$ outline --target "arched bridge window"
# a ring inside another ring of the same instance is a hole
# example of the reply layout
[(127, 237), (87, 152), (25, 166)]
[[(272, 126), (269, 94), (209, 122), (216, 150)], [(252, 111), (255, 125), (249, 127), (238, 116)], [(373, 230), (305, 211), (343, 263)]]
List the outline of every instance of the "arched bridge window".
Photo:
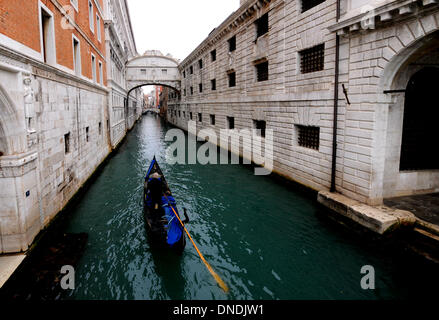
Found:
[(414, 74), (411, 78), (406, 89), (405, 100), (402, 139), (400, 165), (400, 170), (424, 170), (439, 169), (439, 153), (437, 149), (439, 145), (439, 68), (431, 67), (426, 67)]

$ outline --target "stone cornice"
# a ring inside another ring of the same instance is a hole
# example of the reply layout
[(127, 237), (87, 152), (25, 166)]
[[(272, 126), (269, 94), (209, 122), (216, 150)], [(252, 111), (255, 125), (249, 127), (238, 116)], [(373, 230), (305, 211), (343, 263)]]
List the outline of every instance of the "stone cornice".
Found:
[(280, 0), (249, 0), (237, 10), (228, 17), (221, 25), (213, 30), (204, 41), (183, 60), (180, 65), (181, 68), (185, 68), (188, 64), (199, 56), (203, 54), (209, 48), (217, 42), (221, 40), (224, 36), (241, 25), (258, 10), (269, 4)]
[(416, 0), (395, 0), (379, 7), (367, 10), (366, 9), (359, 13), (358, 10), (353, 13), (348, 13), (337, 23), (327, 28), (332, 32), (337, 32), (337, 34), (342, 35), (364, 29), (368, 29), (367, 25), (373, 24), (376, 29), (380, 24), (388, 22), (394, 19), (410, 17), (415, 15), (420, 9), (436, 7), (439, 2), (439, 0), (424, 0), (420, 1)]

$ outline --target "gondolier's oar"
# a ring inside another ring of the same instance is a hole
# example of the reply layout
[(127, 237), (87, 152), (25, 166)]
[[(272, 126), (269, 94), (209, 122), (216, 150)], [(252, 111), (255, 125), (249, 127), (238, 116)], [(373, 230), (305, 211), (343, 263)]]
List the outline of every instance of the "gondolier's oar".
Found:
[[(201, 252), (199, 250), (188, 231), (187, 230), (178, 215), (170, 203), (170, 206), (174, 213), (177, 218), (187, 234), (195, 248), (201, 259), (204, 263), (211, 274), (217, 282), (222, 289), (227, 293), (229, 289), (225, 283), (220, 277), (213, 269), (210, 265), (205, 259)], [(168, 198), (165, 196), (168, 201), (169, 202)]]

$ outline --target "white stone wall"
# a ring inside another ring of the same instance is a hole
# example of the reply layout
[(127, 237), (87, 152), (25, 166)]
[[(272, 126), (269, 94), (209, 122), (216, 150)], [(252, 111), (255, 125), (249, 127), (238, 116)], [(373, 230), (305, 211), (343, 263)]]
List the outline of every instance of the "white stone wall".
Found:
[[(355, 21), (355, 12), (349, 8), (350, 1), (342, 1), (340, 27), (336, 29), (336, 1), (328, 0), (304, 13), (300, 13), (300, 0), (271, 1), (268, 7), (254, 7), (259, 1), (244, 1), (242, 7), (224, 22), (180, 64), (180, 71), (186, 73), (186, 78), (182, 79), (182, 100), (169, 100), (168, 120), (178, 126), (186, 129), (190, 111), (196, 119), (198, 111), (203, 113), (203, 123), (197, 123), (199, 127), (210, 127), (209, 114), (216, 114), (215, 131), (226, 127), (226, 116), (234, 116), (236, 129), (252, 128), (252, 120), (266, 120), (267, 129), (274, 129), (274, 171), (289, 178), (317, 190), (329, 189), (331, 176), (333, 131), (335, 50), (336, 30), (340, 35), (340, 46), (336, 184), (336, 190), (351, 198), (371, 204), (380, 204), (384, 197), (439, 191), (439, 178), (437, 170), (422, 172), (399, 172), (399, 162), (404, 94), (398, 93), (385, 94), (383, 90), (404, 89), (407, 83), (396, 85), (395, 78), (404, 71), (405, 64), (428, 51), (420, 51), (421, 46), (436, 41), (439, 22), (438, 5), (430, 2), (406, 5), (396, 1), (384, 1), (384, 8), (375, 7), (383, 20), (388, 18), (386, 8), (390, 11), (395, 21), (381, 23), (377, 17), (375, 29), (359, 30), (361, 20)], [(301, 74), (299, 51), (321, 43), (325, 43), (325, 62), (323, 71)], [(311, 125), (320, 127), (320, 146), (318, 151), (298, 146), (295, 125)], [(254, 61), (260, 58), (266, 58), (269, 63), (269, 81), (256, 82)], [(270, 32), (256, 41), (254, 21), (268, 11)], [(236, 70), (236, 88), (228, 88), (226, 72), (231, 69)], [(227, 41), (233, 35), (237, 35), (237, 50), (229, 55)], [(173, 110), (186, 111), (186, 119), (173, 115)], [(217, 52), (217, 61), (210, 62), (210, 52), (215, 48)], [(210, 91), (210, 80), (216, 78), (217, 91)], [(438, 58), (436, 54), (427, 61), (437, 63)], [(241, 14), (253, 6), (253, 11), (246, 16)], [(203, 58), (203, 69), (198, 69), (198, 61)], [(203, 93), (198, 92), (198, 83), (203, 83)], [(349, 106), (343, 91), (342, 85), (346, 87)], [(194, 74), (190, 75), (189, 66), (194, 67)], [(189, 94), (191, 85), (195, 94)]]
[[(326, 28), (335, 21), (335, 1), (327, 1), (301, 14), (298, 1), (273, 1), (267, 6), (254, 11), (251, 16), (222, 34), (221, 29), (233, 24), (233, 20), (227, 21), (217, 28), (220, 35), (214, 34), (204, 42), (210, 44), (204, 49), (202, 44), (180, 64), (181, 73), (186, 71), (186, 79), (182, 78), (182, 99), (179, 105), (170, 100), (168, 116), (175, 108), (186, 111), (186, 119), (169, 117), (171, 122), (185, 128), (191, 111), (196, 119), (198, 111), (203, 113), (203, 124), (197, 123), (199, 128), (211, 127), (209, 115), (215, 114), (215, 129), (218, 135), (221, 128), (226, 128), (226, 116), (234, 116), (236, 129), (253, 128), (253, 120), (265, 120), (267, 129), (274, 129), (274, 171), (289, 178), (317, 190), (329, 188), (332, 150), (332, 130), (335, 35)], [(298, 51), (317, 45), (325, 43), (324, 70), (301, 75), (299, 68)], [(298, 146), (295, 125), (311, 125), (320, 127), (320, 147), (318, 151)], [(257, 82), (254, 62), (265, 57), (269, 63), (269, 81)], [(269, 11), (269, 32), (256, 41), (256, 29), (253, 21)], [(227, 40), (235, 34), (237, 38), (237, 50), (229, 55)], [(236, 87), (229, 89), (227, 73), (231, 69), (236, 70)], [(217, 91), (210, 91), (210, 80), (216, 78)], [(211, 62), (210, 53), (212, 49), (216, 49), (217, 58), (216, 62)], [(203, 69), (199, 69), (197, 61), (203, 58)], [(198, 85), (203, 82), (203, 93), (199, 94)], [(250, 0), (238, 12), (253, 4)], [(195, 73), (190, 75), (189, 68), (192, 64)], [(190, 86), (194, 87), (194, 95), (190, 96)], [(340, 153), (344, 145), (341, 140), (339, 146)], [(341, 187), (339, 178), (336, 183)], [(186, 88), (186, 96), (183, 95)]]
[[(68, 202), (110, 152), (106, 123), (108, 118), (107, 109), (107, 101), (108, 91), (102, 87), (89, 81), (84, 80), (20, 55), (6, 49), (0, 49), (0, 61), (6, 61), (8, 67), (0, 68), (1, 103), (0, 124), (7, 147), (0, 158), (0, 253), (25, 251), (36, 236)], [(26, 107), (34, 111), (30, 128), (27, 124)], [(64, 136), (70, 132), (70, 150), (66, 154)], [(25, 94), (32, 92), (30, 99), (25, 100)], [(24, 86), (24, 79), (30, 79), (28, 85)], [(30, 105), (25, 105), (26, 100)]]

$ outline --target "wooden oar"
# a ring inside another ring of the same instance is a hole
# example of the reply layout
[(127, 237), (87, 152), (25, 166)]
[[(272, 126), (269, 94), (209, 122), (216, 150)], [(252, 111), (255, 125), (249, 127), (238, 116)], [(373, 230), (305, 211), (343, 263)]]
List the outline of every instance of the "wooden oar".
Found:
[[(170, 205), (170, 206), (174, 213), (177, 218), (187, 234), (195, 248), (201, 259), (206, 266), (209, 271), (214, 278), (222, 289), (227, 293), (229, 289), (225, 283), (220, 277), (213, 269), (210, 265), (206, 260), (196, 245), (191, 236), (185, 227), (180, 218), (174, 209), (170, 203)], [(168, 204), (169, 202), (167, 196), (164, 197), (168, 200)]]

